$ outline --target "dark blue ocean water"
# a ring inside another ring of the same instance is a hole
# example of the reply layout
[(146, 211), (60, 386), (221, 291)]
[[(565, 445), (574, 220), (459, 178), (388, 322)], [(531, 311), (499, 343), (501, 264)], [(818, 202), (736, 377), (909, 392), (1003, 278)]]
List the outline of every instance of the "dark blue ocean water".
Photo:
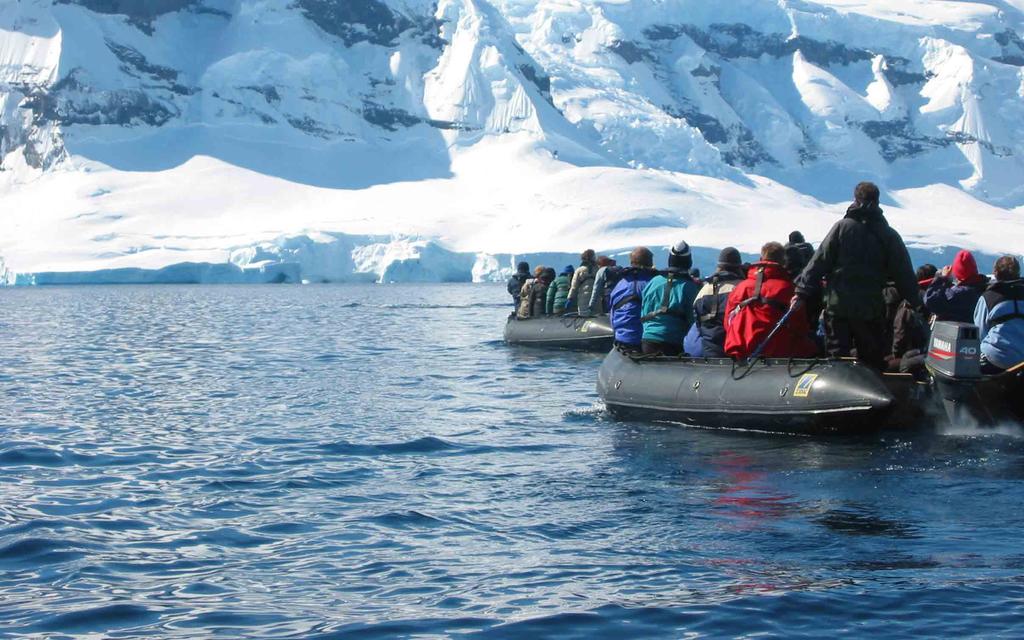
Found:
[(593, 387), (600, 357), (509, 349), (498, 341), (507, 307), (501, 286), (266, 286), (258, 287), (127, 287), (0, 290), (0, 635), (131, 637), (483, 637), (508, 638), (742, 636), (1024, 636), (1024, 440), (1013, 433), (944, 435), (920, 428), (853, 439), (818, 439), (709, 431), (614, 422), (600, 410)]

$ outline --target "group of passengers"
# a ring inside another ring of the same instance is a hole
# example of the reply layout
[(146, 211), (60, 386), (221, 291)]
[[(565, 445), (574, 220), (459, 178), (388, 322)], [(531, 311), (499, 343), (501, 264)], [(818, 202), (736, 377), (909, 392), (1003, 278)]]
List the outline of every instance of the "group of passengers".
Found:
[(631, 251), (629, 267), (620, 267), (611, 259), (585, 250), (578, 267), (567, 266), (558, 277), (552, 268), (537, 267), (532, 274), (524, 262), (508, 283), (520, 319), (575, 312), (584, 317), (608, 312), (619, 349), (650, 355), (747, 358), (753, 355), (783, 358), (815, 357), (825, 352), (831, 357), (854, 357), (880, 370), (913, 370), (925, 361), (932, 320), (972, 323), (980, 328), (982, 370), (991, 375), (1024, 363), (1024, 287), (1017, 258), (1005, 255), (996, 261), (992, 278), (980, 274), (972, 253), (961, 250), (952, 264), (940, 270), (926, 264), (914, 271), (905, 243), (883, 216), (877, 185), (865, 182), (856, 186), (853, 203), (815, 250), (798, 231), (790, 234), (788, 243), (769, 242), (762, 247), (758, 262), (744, 265), (739, 251), (731, 246), (720, 252), (715, 273), (701, 280), (686, 241), (671, 247), (665, 271), (655, 270), (652, 251), (642, 246)]

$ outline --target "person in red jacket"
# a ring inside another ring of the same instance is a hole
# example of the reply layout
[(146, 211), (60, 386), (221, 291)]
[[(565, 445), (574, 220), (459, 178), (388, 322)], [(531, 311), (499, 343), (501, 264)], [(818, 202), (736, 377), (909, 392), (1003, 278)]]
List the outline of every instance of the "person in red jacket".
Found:
[[(760, 261), (751, 266), (747, 278), (730, 293), (726, 309), (726, 334), (725, 351), (731, 358), (749, 358), (771, 332), (787, 311), (795, 290), (791, 276), (784, 266), (785, 260), (785, 249), (779, 242), (769, 242), (762, 248)], [(794, 313), (766, 346), (761, 355), (774, 358), (811, 357), (817, 355), (817, 348), (810, 336), (810, 330), (806, 313)]]

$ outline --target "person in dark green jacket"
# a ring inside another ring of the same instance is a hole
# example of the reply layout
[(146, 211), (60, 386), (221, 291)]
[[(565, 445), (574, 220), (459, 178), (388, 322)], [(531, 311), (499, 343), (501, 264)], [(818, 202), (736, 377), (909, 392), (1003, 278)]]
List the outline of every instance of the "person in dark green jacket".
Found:
[(699, 288), (689, 273), (692, 263), (692, 255), (686, 242), (680, 242), (670, 250), (668, 274), (655, 276), (644, 289), (642, 298), (643, 330), (641, 347), (644, 354), (673, 356), (682, 354), (684, 339), (694, 321), (694, 304)]
[(563, 315), (567, 312), (568, 297), (571, 286), (571, 280), (575, 271), (571, 265), (565, 267), (562, 273), (553, 281), (548, 289), (547, 298), (547, 315)]
[(889, 282), (893, 283), (900, 296), (916, 308), (922, 306), (919, 289), (908, 251), (899, 233), (890, 227), (879, 205), (880, 194), (877, 186), (869, 182), (857, 184), (854, 194), (855, 201), (848, 209), (844, 218), (836, 223), (822, 242), (797, 280), (793, 306), (799, 308), (820, 294), (824, 285), (826, 344), (831, 357), (848, 357), (856, 350), (857, 359), (883, 371), (889, 345), (885, 344), (886, 303), (883, 292)]

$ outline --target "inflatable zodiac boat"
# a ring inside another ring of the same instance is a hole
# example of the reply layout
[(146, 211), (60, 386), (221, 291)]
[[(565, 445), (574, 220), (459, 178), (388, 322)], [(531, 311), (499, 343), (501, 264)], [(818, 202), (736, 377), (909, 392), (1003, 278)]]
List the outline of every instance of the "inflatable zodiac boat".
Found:
[(610, 412), (620, 418), (665, 421), (703, 427), (774, 431), (791, 433), (866, 432), (885, 426), (913, 427), (925, 421), (976, 426), (994, 425), (1024, 417), (1022, 372), (1012, 370), (999, 376), (981, 376), (977, 327), (956, 323), (936, 323), (924, 371), (916, 376), (908, 374), (883, 374), (852, 359), (835, 360), (763, 359), (752, 361), (637, 356), (617, 349), (608, 354), (599, 372), (598, 391)]
[(504, 339), (508, 344), (555, 349), (565, 349), (606, 352), (611, 349), (615, 337), (607, 316), (583, 317), (575, 315), (549, 316), (526, 319), (520, 319), (511, 314), (504, 329)]

